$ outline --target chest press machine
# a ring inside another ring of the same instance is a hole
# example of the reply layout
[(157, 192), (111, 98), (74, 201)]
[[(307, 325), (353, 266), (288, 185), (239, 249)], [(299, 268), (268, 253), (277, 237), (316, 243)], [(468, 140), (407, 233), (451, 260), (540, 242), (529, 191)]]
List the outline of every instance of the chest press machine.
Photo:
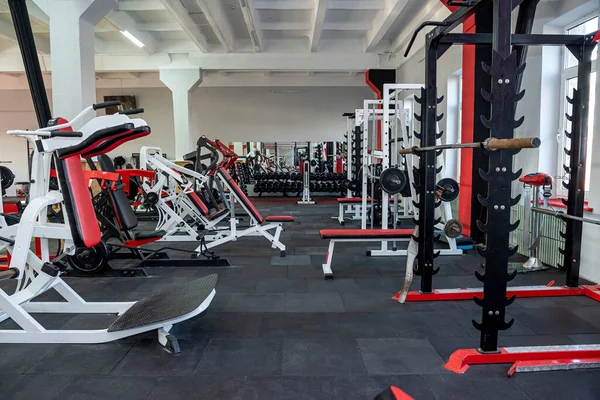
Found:
[[(79, 247), (94, 247), (101, 241), (101, 235), (83, 169), (81, 159), (105, 153), (150, 131), (147, 127), (138, 127), (131, 121), (97, 130), (88, 135), (81, 132), (72, 132), (72, 127), (90, 111), (116, 104), (111, 102), (90, 106), (71, 122), (34, 131), (14, 130), (9, 135), (26, 138), (33, 144), (34, 152), (32, 166), (31, 199), (22, 216), (20, 224), (0, 228), (0, 248), (8, 250), (12, 255), (8, 270), (0, 272), (0, 280), (13, 279), (17, 281), (16, 291), (12, 294), (0, 289), (0, 320), (12, 319), (21, 329), (0, 330), (0, 343), (105, 343), (156, 329), (160, 343), (179, 353), (178, 340), (169, 332), (174, 325), (196, 316), (207, 309), (214, 297), (217, 278), (215, 274), (177, 286), (135, 302), (87, 302), (60, 277), (66, 269), (62, 259)], [(118, 314), (118, 318), (107, 329), (89, 330), (45, 329), (32, 313)], [(50, 263), (47, 244), (52, 238), (65, 240), (65, 251)], [(66, 216), (63, 223), (49, 223), (45, 217), (47, 208), (59, 204)], [(31, 301), (52, 288), (66, 300), (59, 302)], [(48, 191), (51, 159), (55, 161), (60, 191)], [(39, 239), (41, 246), (41, 256), (36, 255), (30, 248), (32, 239)], [(97, 120), (85, 126), (89, 129), (95, 123), (103, 123)]]

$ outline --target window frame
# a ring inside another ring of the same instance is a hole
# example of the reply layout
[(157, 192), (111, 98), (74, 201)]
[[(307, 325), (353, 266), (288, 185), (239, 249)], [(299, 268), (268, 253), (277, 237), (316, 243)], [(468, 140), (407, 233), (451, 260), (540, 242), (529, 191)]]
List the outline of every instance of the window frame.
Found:
[[(567, 111), (567, 105), (566, 96), (573, 93), (567, 93), (568, 80), (578, 77), (578, 66), (567, 67), (569, 50), (565, 47), (563, 47), (561, 75), (560, 106), (560, 114), (559, 130), (557, 134), (558, 153), (557, 168), (557, 172), (555, 186), (555, 195), (562, 197), (568, 196), (568, 192), (559, 181), (563, 181), (567, 179), (567, 174), (562, 166), (566, 164), (567, 156), (563, 149), (568, 145), (569, 140), (564, 133), (568, 122), (565, 115)], [(564, 34), (568, 34), (569, 30), (586, 23), (598, 17), (600, 27), (600, 15), (597, 13), (592, 13), (564, 27)], [(592, 63), (591, 73), (597, 73), (597, 58)], [(589, 190), (584, 194), (587, 200)], [(593, 129), (589, 129), (590, 134), (594, 134)], [(594, 94), (597, 88), (591, 88)], [(591, 157), (590, 153), (587, 157)]]

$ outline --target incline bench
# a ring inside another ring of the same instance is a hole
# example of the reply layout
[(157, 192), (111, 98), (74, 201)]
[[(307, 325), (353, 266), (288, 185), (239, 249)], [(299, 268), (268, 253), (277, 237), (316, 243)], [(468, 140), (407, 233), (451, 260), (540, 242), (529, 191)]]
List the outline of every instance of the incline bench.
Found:
[(393, 241), (410, 239), (413, 234), (413, 229), (390, 229), (386, 230), (380, 229), (329, 229), (320, 231), (321, 239), (330, 239), (329, 247), (326, 256), (326, 262), (322, 266), (325, 279), (331, 279), (334, 277), (331, 267), (335, 244), (337, 242), (355, 242), (378, 241)]

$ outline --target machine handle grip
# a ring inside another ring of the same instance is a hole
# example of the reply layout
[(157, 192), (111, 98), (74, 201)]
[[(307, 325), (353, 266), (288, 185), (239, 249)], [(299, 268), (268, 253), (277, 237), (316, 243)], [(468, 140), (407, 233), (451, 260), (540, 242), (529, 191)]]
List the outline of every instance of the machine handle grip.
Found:
[(493, 150), (515, 149), (534, 148), (538, 148), (541, 144), (541, 140), (536, 137), (531, 137), (529, 138), (523, 138), (501, 139), (491, 138), (486, 140), (483, 145), (486, 150), (495, 151)]
[(118, 101), (111, 101), (94, 104), (92, 106), (93, 109), (96, 110), (111, 107), (116, 106), (120, 106), (121, 104), (121, 102), (117, 100)]
[(81, 132), (61, 131), (54, 131), (50, 132), (50, 138), (57, 137), (67, 137), (72, 138), (70, 137), (75, 137), (80, 138), (78, 137), (83, 137), (83, 133)]
[(137, 109), (133, 109), (129, 110), (119, 111), (119, 114), (126, 115), (131, 115), (144, 113), (144, 108), (139, 108)]

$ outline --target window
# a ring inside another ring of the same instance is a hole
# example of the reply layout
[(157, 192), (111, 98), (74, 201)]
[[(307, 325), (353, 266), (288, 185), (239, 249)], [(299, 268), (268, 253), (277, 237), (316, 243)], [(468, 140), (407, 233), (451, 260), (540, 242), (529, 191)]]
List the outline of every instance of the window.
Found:
[[(563, 120), (562, 127), (571, 133), (571, 122), (564, 117), (564, 113), (572, 114), (572, 107), (566, 100), (566, 96), (572, 97), (573, 90), (577, 88), (578, 60), (565, 48), (565, 55), (564, 68), (562, 74), (564, 98), (562, 107), (564, 112), (561, 113)], [(589, 192), (592, 156), (592, 149), (595, 118), (596, 78), (596, 69), (597, 49), (595, 49), (592, 55), (592, 72), (590, 78), (590, 103), (588, 125), (588, 134), (587, 149), (585, 190)], [(567, 34), (579, 35), (592, 33), (598, 30), (598, 15), (580, 22), (566, 30)], [(559, 143), (561, 147), (559, 150), (559, 167), (558, 177), (564, 177), (563, 165), (569, 165), (569, 156), (566, 155), (562, 148), (571, 149), (570, 140), (561, 132), (559, 135)], [(557, 195), (566, 196), (568, 192), (559, 184), (557, 185)]]

